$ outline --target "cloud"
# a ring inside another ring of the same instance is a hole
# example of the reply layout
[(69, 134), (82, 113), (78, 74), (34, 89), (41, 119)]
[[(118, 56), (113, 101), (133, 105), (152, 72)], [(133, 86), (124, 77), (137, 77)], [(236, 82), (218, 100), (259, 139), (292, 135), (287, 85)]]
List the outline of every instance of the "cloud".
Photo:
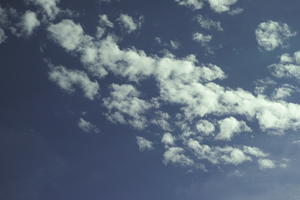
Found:
[(114, 24), (109, 20), (107, 15), (105, 14), (101, 14), (103, 15), (99, 15), (99, 22), (100, 26), (105, 27), (113, 28), (114, 26)]
[(275, 89), (275, 90), (272, 95), (272, 98), (278, 100), (284, 100), (291, 96), (294, 93), (295, 89), (295, 88), (289, 85), (285, 85), (283, 86)]
[(1, 4), (0, 7), (0, 24), (1, 26), (6, 25), (9, 21), (9, 11), (6, 9), (1, 7)]
[(201, 120), (196, 123), (196, 127), (197, 131), (198, 131), (202, 134), (206, 136), (208, 136), (214, 133), (215, 129), (215, 128), (214, 124), (210, 122), (207, 120)]
[(209, 30), (214, 29), (218, 31), (223, 31), (223, 29), (221, 25), (221, 22), (212, 20), (212, 19), (207, 18), (201, 15), (199, 15), (195, 18), (196, 20), (203, 29)]
[(50, 34), (51, 38), (58, 43), (67, 50), (71, 51), (72, 50), (79, 48), (79, 46), (84, 40), (85, 39), (82, 27), (78, 24), (76, 24), (71, 20), (67, 19), (63, 20), (59, 23), (55, 24), (51, 24), (47, 29)]
[(293, 54), (294, 55), (286, 54), (281, 55), (279, 64), (278, 62), (269, 66), (268, 69), (271, 71), (272, 75), (278, 78), (287, 79), (293, 79), (299, 81), (300, 81), (300, 51), (298, 51)]
[(175, 0), (175, 2), (176, 2), (180, 5), (192, 8), (192, 9), (197, 10), (202, 8), (204, 4), (204, 1), (202, 0)]
[(142, 137), (138, 136), (136, 138), (138, 146), (140, 151), (152, 150), (153, 148), (153, 143), (150, 141)]
[(286, 44), (288, 39), (292, 37), (296, 36), (297, 33), (292, 31), (288, 25), (284, 23), (281, 23), (269, 20), (270, 21), (263, 22), (259, 24), (255, 32), (257, 41), (260, 47), (267, 51), (271, 51), (279, 47), (284, 47)]
[(220, 132), (215, 138), (218, 140), (231, 140), (233, 136), (241, 132), (250, 132), (251, 130), (246, 124), (244, 121), (240, 121), (236, 119), (233, 117), (229, 117), (218, 122), (220, 127)]
[[(170, 53), (163, 56), (150, 55), (133, 47), (129, 48), (121, 48), (114, 36), (109, 34), (98, 41), (84, 33), (80, 25), (80, 37), (83, 41), (71, 48), (65, 48), (64, 42), (58, 42), (62, 47), (79, 55), (83, 64), (92, 63), (93, 70), (103, 69), (109, 74), (122, 82), (118, 84), (111, 84), (111, 91), (108, 97), (103, 97), (103, 104), (107, 109), (106, 118), (114, 123), (127, 124), (140, 130), (145, 129), (151, 125), (156, 125), (164, 133), (169, 132), (176, 140), (176, 144), (172, 145), (165, 140), (160, 139), (165, 148), (164, 159), (165, 164), (170, 163), (193, 167), (202, 164), (203, 160), (207, 160), (213, 165), (231, 164), (236, 165), (256, 160), (260, 158), (269, 159), (264, 154), (263, 158), (257, 151), (247, 149), (242, 145), (229, 146), (214, 140), (218, 138), (225, 141), (230, 140), (239, 133), (250, 131), (246, 123), (257, 123), (256, 131), (264, 132), (270, 134), (283, 134), (289, 130), (296, 130), (300, 128), (300, 105), (272, 99), (262, 95), (255, 95), (251, 92), (240, 88), (234, 89), (220, 85), (219, 81), (228, 78), (221, 68), (209, 63), (199, 63), (194, 54), (179, 58)], [(144, 93), (138, 91), (144, 80), (152, 80), (157, 89), (156, 95), (144, 97)], [(220, 130), (217, 137), (213, 137), (216, 131), (207, 131), (210, 123), (219, 126)], [(161, 111), (163, 105), (176, 107), (171, 112)], [(202, 121), (202, 125), (197, 127), (199, 120), (207, 120), (206, 124)], [(70, 30), (69, 34), (78, 34)], [(246, 121), (238, 121), (239, 117)], [(106, 75), (97, 77), (101, 79)], [(78, 26), (73, 22), (68, 23)], [(91, 68), (86, 68), (91, 72)]]
[(184, 149), (179, 147), (170, 147), (165, 151), (163, 155), (164, 159), (164, 163), (167, 164), (171, 163), (174, 164), (178, 164), (182, 166), (190, 166), (194, 164), (194, 161), (188, 157), (184, 154)]
[(233, 16), (234, 15), (238, 15), (244, 12), (244, 9), (242, 8), (235, 8), (231, 10), (228, 12), (228, 14)]
[(129, 33), (136, 31), (140, 26), (141, 28), (142, 20), (144, 18), (139, 18), (138, 21), (134, 21), (132, 17), (126, 14), (121, 14), (118, 19), (119, 22), (124, 29)]
[(267, 159), (259, 159), (258, 161), (259, 167), (261, 170), (270, 169), (272, 169), (276, 167), (275, 163), (271, 160)]
[(94, 132), (94, 131), (96, 132), (100, 131), (96, 128), (96, 126), (90, 122), (85, 120), (86, 119), (80, 118), (78, 122), (78, 127), (83, 131), (87, 133)]
[(193, 40), (198, 42), (202, 45), (204, 46), (208, 44), (212, 39), (212, 36), (210, 35), (205, 35), (201, 33), (197, 32), (198, 33), (194, 33), (193, 36)]
[(60, 8), (56, 5), (61, 1), (59, 0), (27, 0), (25, 1), (30, 2), (42, 8), (50, 19), (54, 19), (59, 12), (60, 12)]
[(7, 38), (7, 37), (3, 29), (1, 27), (0, 30), (0, 44), (4, 42)]
[(238, 0), (208, 0), (209, 4), (212, 9), (213, 10), (218, 13), (221, 13), (230, 11), (230, 6), (231, 6), (236, 3), (237, 3)]
[(175, 140), (176, 140), (174, 136), (170, 133), (165, 133), (162, 138), (161, 141), (164, 145), (171, 146), (175, 145)]
[(29, 36), (33, 33), (36, 28), (40, 26), (40, 22), (37, 18), (37, 16), (35, 12), (30, 11), (26, 11), (24, 15), (21, 17), (21, 21), (17, 24), (17, 27), (21, 29), (20, 30), (18, 33), (18, 30), (15, 34), (20, 37), (21, 36)]
[(151, 108), (151, 104), (139, 98), (140, 94), (132, 85), (125, 84), (121, 85), (115, 84), (111, 85), (112, 90), (109, 97), (103, 99), (104, 104), (108, 111), (106, 116), (110, 121), (119, 123), (124, 124), (129, 124), (135, 128), (142, 129), (148, 126), (147, 121), (144, 115), (147, 110)]
[(51, 71), (49, 73), (49, 79), (54, 82), (62, 89), (69, 93), (71, 93), (75, 92), (77, 86), (78, 87), (83, 91), (85, 97), (91, 100), (93, 100), (96, 96), (98, 94), (99, 88), (97, 81), (91, 81), (85, 72), (84, 72), (77, 70), (66, 69), (65, 67), (61, 66), (57, 66), (55, 67), (51, 67)]

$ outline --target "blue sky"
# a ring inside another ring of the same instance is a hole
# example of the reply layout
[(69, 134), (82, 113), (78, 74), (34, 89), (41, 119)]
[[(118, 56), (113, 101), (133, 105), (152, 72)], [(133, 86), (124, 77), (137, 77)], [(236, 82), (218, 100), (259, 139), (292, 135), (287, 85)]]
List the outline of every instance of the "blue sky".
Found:
[(253, 2), (249, 0), (169, 0), (161, 1), (131, 0), (92, 0), (88, 2), (65, 0), (2, 0), (0, 4), (0, 49), (1, 61), (0, 86), (2, 93), (0, 100), (0, 163), (0, 198), (10, 200), (68, 199), (79, 200), (151, 199), (194, 200), (204, 199), (221, 200), (298, 200), (300, 196), (300, 184), (298, 175), (300, 139), (298, 135), (300, 124), (299, 82), (300, 78), (299, 2), (295, 0), (282, 1), (278, 0)]

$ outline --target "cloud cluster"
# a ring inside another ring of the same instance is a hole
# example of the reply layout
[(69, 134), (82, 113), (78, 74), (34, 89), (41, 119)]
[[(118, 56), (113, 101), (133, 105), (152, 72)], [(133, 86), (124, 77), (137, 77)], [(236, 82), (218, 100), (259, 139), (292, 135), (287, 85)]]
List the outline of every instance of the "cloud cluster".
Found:
[(140, 151), (152, 150), (153, 148), (153, 143), (150, 141), (142, 137), (138, 136), (136, 137), (137, 143), (137, 144), (139, 148)]
[[(236, 3), (237, 3), (238, 0), (176, 0), (174, 1), (180, 5), (192, 8), (192, 9), (196, 10), (201, 9), (204, 5), (206, 1), (214, 12), (219, 13), (230, 12), (231, 10), (231, 8), (230, 7)], [(241, 13), (240, 9), (238, 10), (234, 9), (235, 13), (233, 14), (239, 14), (240, 11)]]
[(207, 18), (201, 15), (199, 15), (195, 18), (196, 20), (203, 29), (209, 30), (214, 29), (218, 31), (223, 31), (223, 29), (221, 25), (221, 22), (212, 20), (212, 19)]
[(87, 133), (96, 132), (96, 133), (100, 131), (98, 129), (95, 125), (88, 121), (83, 118), (80, 118), (78, 122), (78, 126), (82, 131)]
[(38, 26), (40, 26), (41, 23), (40, 22), (37, 18), (37, 14), (35, 12), (31, 11), (26, 11), (22, 17), (21, 16), (21, 21), (17, 24), (18, 30), (16, 28), (15, 33), (18, 36), (25, 36), (27, 37), (31, 35)]
[(69, 93), (73, 93), (76, 89), (77, 87), (81, 89), (83, 92), (85, 97), (91, 100), (95, 98), (99, 91), (99, 84), (95, 81), (91, 81), (85, 72), (77, 70), (74, 70), (68, 69), (62, 66), (57, 66), (55, 67), (51, 67), (51, 71), (49, 72), (49, 76), (50, 80), (55, 82), (58, 86), (64, 90)]
[[(83, 64), (93, 75), (100, 79), (110, 73), (127, 83), (121, 84), (111, 83), (111, 91), (109, 96), (103, 99), (103, 104), (107, 109), (106, 117), (113, 122), (123, 124), (128, 124), (137, 129), (144, 129), (152, 125), (156, 125), (164, 131), (160, 139), (166, 150), (163, 156), (165, 163), (176, 163), (185, 166), (199, 166), (202, 160), (206, 160), (213, 165), (226, 164), (236, 165), (256, 160), (259, 164), (259, 159), (269, 159), (266, 154), (257, 148), (242, 145), (232, 146), (217, 144), (213, 146), (206, 145), (206, 141), (235, 141), (235, 136), (243, 132), (252, 132), (247, 123), (258, 123), (258, 131), (270, 134), (283, 134), (289, 130), (298, 130), (300, 126), (300, 105), (271, 99), (263, 95), (256, 95), (240, 88), (232, 89), (219, 85), (215, 81), (228, 78), (221, 68), (212, 64), (199, 64), (194, 54), (183, 58), (178, 58), (170, 53), (162, 57), (147, 55), (144, 51), (133, 48), (121, 49), (114, 36), (109, 35), (99, 40), (87, 35), (80, 25), (70, 20), (64, 20), (56, 24), (50, 25), (48, 29), (52, 39), (65, 49), (79, 55)], [(145, 80), (152, 78), (158, 90), (158, 96), (143, 97), (143, 93), (139, 92), (137, 87)], [(73, 80), (71, 85), (64, 86), (66, 81), (58, 81), (63, 78), (57, 75), (56, 81), (63, 88), (72, 88), (75, 83), (80, 86), (79, 81), (71, 79), (66, 73), (67, 78)], [(171, 112), (162, 112), (161, 105), (175, 105), (178, 109)], [(292, 60), (286, 56), (284, 60)], [(60, 71), (64, 74), (65, 69)]]
[(132, 85), (125, 84), (121, 85), (115, 84), (111, 84), (112, 90), (110, 97), (104, 98), (104, 104), (109, 111), (107, 115), (108, 119), (113, 122), (117, 122), (123, 124), (129, 124), (138, 129), (144, 129), (147, 125), (147, 121), (144, 115), (147, 110), (151, 108), (151, 104), (142, 99), (139, 98), (140, 94)]
[(135, 31), (139, 28), (140, 28), (142, 24), (143, 19), (141, 16), (137, 21), (133, 21), (135, 20), (130, 16), (126, 14), (121, 14), (118, 19), (118, 20), (121, 25), (126, 31), (126, 32), (131, 33)]
[(61, 10), (57, 5), (60, 1), (61, 0), (25, 0), (29, 3), (35, 4), (36, 5), (40, 7), (47, 15), (50, 19), (54, 19)]

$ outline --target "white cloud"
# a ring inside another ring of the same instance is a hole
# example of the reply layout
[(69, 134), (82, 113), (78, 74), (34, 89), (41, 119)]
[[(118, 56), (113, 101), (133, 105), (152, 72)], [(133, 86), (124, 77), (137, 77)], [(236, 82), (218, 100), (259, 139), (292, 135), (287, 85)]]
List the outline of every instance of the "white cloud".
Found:
[(60, 11), (60, 10), (57, 5), (60, 1), (61, 0), (26, 0), (26, 1), (34, 3), (36, 5), (40, 6), (46, 13), (50, 19), (54, 19), (56, 16)]
[(253, 160), (240, 149), (228, 146), (224, 147), (209, 147), (211, 146), (205, 144), (201, 144), (197, 141), (192, 139), (189, 139), (187, 144), (188, 148), (190, 148), (200, 160), (207, 160), (211, 163), (215, 165), (222, 163), (238, 165), (247, 161)]
[(280, 63), (278, 64), (274, 64), (269, 66), (269, 68), (271, 71), (273, 76), (277, 77), (278, 78), (292, 78), (298, 80), (300, 80), (300, 65), (295, 64), (291, 63), (285, 64)]
[[(200, 64), (194, 54), (183, 58), (178, 58), (170, 53), (163, 56), (151, 56), (133, 47), (124, 49), (120, 48), (113, 36), (109, 35), (101, 40), (91, 39), (87, 42), (82, 42), (71, 50), (79, 54), (83, 63), (92, 63), (103, 69), (122, 80), (130, 81), (133, 85), (123, 84), (112, 84), (112, 90), (109, 97), (103, 99), (104, 105), (108, 110), (106, 117), (111, 121), (123, 124), (127, 124), (139, 129), (145, 128), (150, 124), (159, 126), (165, 132), (172, 132), (178, 146), (165, 145), (164, 162), (178, 164), (185, 166), (195, 166), (203, 160), (207, 160), (214, 165), (225, 164), (237, 165), (249, 161), (261, 158), (267, 159), (267, 155), (257, 149), (250, 149), (243, 146), (213, 146), (206, 143), (211, 137), (201, 138), (197, 132), (196, 123), (207, 117), (216, 124), (222, 125), (218, 137), (224, 140), (230, 140), (233, 136), (250, 129), (245, 122), (236, 120), (228, 120), (229, 127), (221, 118), (241, 117), (250, 123), (257, 122), (259, 131), (270, 133), (284, 133), (288, 130), (296, 130), (300, 128), (300, 105), (290, 103), (283, 101), (275, 101), (263, 95), (255, 95), (248, 91), (239, 88), (235, 89), (224, 87), (214, 82), (216, 80), (221, 80), (227, 77), (220, 67), (210, 64)], [(150, 76), (158, 87), (158, 96), (151, 97), (146, 100), (134, 85), (139, 84)], [(157, 113), (161, 105), (175, 105), (180, 109), (172, 111), (172, 116), (167, 113)], [(80, 37), (87, 38), (91, 37), (81, 31)], [(177, 127), (181, 131), (176, 134)]]
[(188, 157), (184, 154), (185, 152), (183, 148), (179, 147), (170, 147), (165, 151), (163, 155), (164, 159), (164, 163), (167, 164), (171, 163), (174, 164), (178, 164), (184, 166), (190, 166), (194, 164), (194, 161)]
[(273, 21), (261, 22), (255, 32), (256, 34), (256, 38), (259, 45), (267, 51), (271, 51), (279, 47), (284, 47), (286, 44), (288, 39), (295, 36), (298, 33), (291, 31), (291, 30), (287, 24)]
[(223, 29), (221, 25), (221, 22), (212, 20), (212, 19), (207, 18), (201, 15), (198, 15), (196, 18), (196, 20), (203, 29), (209, 30), (214, 29), (218, 31), (223, 31)]
[(176, 2), (180, 5), (192, 8), (193, 9), (197, 10), (202, 8), (204, 4), (204, 1), (202, 0), (175, 0), (175, 2)]
[(245, 162), (246, 161), (251, 161), (251, 158), (250, 157), (245, 155), (245, 154), (242, 150), (234, 148), (235, 149), (230, 149), (230, 154), (228, 155), (223, 155), (222, 157), (226, 163), (237, 165), (238, 165)]
[(52, 67), (50, 73), (49, 71), (49, 76), (50, 80), (54, 81), (59, 87), (68, 92), (71, 93), (75, 92), (76, 87), (79, 87), (83, 92), (85, 97), (89, 98), (89, 99), (93, 100), (98, 93), (99, 89), (99, 84), (95, 81), (91, 81), (87, 75), (87, 74), (81, 71), (77, 70), (66, 69), (65, 67), (61, 66), (55, 66), (57, 67)]
[(180, 43), (177, 41), (171, 40), (170, 43), (171, 48), (174, 49), (178, 49), (180, 47)]
[(21, 33), (16, 33), (18, 37), (19, 36), (23, 36), (21, 35), (30, 36), (37, 27), (40, 26), (40, 22), (37, 18), (37, 16), (35, 12), (30, 11), (26, 11), (24, 15), (21, 18), (21, 22), (16, 25), (21, 29), (20, 32)]
[(194, 33), (193, 36), (193, 40), (198, 42), (202, 44), (201, 45), (205, 46), (206, 45), (212, 40), (212, 36), (210, 35), (205, 35), (201, 33), (197, 32), (198, 33)]
[(220, 132), (215, 138), (218, 140), (230, 140), (237, 134), (241, 132), (248, 132), (252, 130), (246, 125), (247, 124), (243, 121), (240, 121), (236, 119), (233, 117), (229, 117), (218, 122), (220, 127)]
[(95, 125), (90, 122), (85, 120), (86, 119), (80, 118), (78, 123), (78, 127), (83, 131), (87, 133), (94, 132), (92, 131), (98, 132), (98, 130)]
[(127, 123), (136, 128), (141, 129), (145, 128), (148, 124), (146, 119), (144, 115), (147, 110), (151, 108), (151, 104), (139, 98), (140, 94), (132, 85), (125, 84), (121, 85), (116, 84), (112, 84), (111, 88), (112, 88), (111, 96), (104, 99), (104, 104), (108, 110), (107, 117), (110, 121), (125, 124)]
[(283, 86), (275, 89), (275, 90), (272, 95), (272, 98), (278, 100), (283, 100), (291, 96), (293, 93), (295, 89), (292, 86), (286, 85)]
[(161, 141), (163, 144), (169, 146), (169, 145), (172, 146), (175, 144), (175, 140), (176, 140), (174, 136), (170, 133), (165, 133), (162, 138)]
[(213, 134), (214, 130), (215, 132), (215, 128), (214, 124), (213, 124), (210, 122), (206, 120), (201, 120), (196, 123), (196, 127), (197, 131), (198, 131), (203, 134), (207, 136)]
[(103, 15), (99, 15), (99, 22), (100, 26), (105, 27), (113, 28), (114, 26), (114, 24), (109, 20), (107, 15), (105, 14), (101, 14)]
[(268, 156), (269, 155), (265, 153), (258, 148), (256, 147), (244, 146), (243, 148), (243, 152), (248, 154), (259, 158)]
[(138, 136), (136, 138), (138, 146), (140, 151), (151, 150), (153, 149), (153, 143), (150, 141), (142, 137)]
[(244, 12), (244, 9), (242, 8), (235, 8), (231, 10), (228, 12), (228, 14), (233, 15), (238, 15)]
[[(171, 131), (170, 123), (169, 122), (170, 118), (169, 114), (161, 111), (158, 111), (156, 114), (156, 115), (152, 121), (151, 122), (161, 128), (162, 130), (167, 131)], [(153, 102), (153, 106), (155, 103), (156, 102)], [(159, 108), (159, 105), (158, 106)]]
[(208, 0), (209, 4), (212, 9), (213, 10), (218, 13), (221, 13), (230, 11), (230, 6), (231, 6), (236, 3), (237, 3), (238, 0)]
[(51, 24), (47, 29), (50, 34), (51, 37), (58, 43), (67, 50), (74, 50), (80, 47), (78, 46), (83, 42), (85, 38), (84, 33), (82, 28), (80, 24), (76, 24), (71, 20), (66, 19), (64, 20), (63, 20), (59, 23), (55, 24)]
[(142, 22), (142, 18), (138, 18), (140, 19), (138, 21), (134, 21), (132, 17), (126, 14), (121, 14), (118, 19), (118, 20), (124, 29), (129, 33), (136, 31), (139, 27), (141, 27)]
[(274, 162), (272, 160), (268, 159), (260, 159), (258, 160), (259, 168), (262, 170), (275, 168), (276, 166)]

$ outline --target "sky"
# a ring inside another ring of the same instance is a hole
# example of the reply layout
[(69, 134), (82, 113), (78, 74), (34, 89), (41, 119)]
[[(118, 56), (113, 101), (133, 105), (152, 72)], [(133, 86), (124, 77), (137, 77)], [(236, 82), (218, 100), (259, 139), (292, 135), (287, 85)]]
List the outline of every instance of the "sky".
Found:
[(300, 94), (300, 47), (299, 0), (262, 0), (258, 1), (246, 0), (94, 0), (87, 1), (72, 0), (0, 0), (0, 89), (2, 94), (0, 101), (0, 199), (11, 200), (172, 200), (300, 200), (299, 154), (300, 146)]

